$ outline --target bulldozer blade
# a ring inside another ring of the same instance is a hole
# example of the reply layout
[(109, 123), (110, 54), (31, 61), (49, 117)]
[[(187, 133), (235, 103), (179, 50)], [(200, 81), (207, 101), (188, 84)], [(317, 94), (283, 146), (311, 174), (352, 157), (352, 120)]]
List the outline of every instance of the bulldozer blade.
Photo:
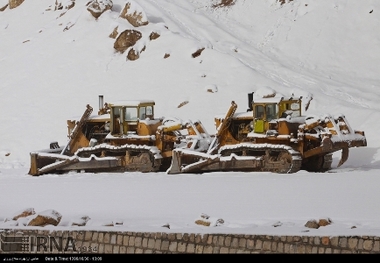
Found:
[(339, 162), (337, 167), (339, 167), (344, 164), (347, 160), (349, 155), (349, 148), (347, 147), (343, 147), (345, 148), (342, 148), (341, 158)]
[(177, 174), (181, 173), (181, 156), (180, 158), (181, 153), (177, 151), (173, 151), (173, 153), (171, 165), (167, 171), (167, 174)]
[(97, 158), (93, 156), (86, 158), (80, 158), (77, 156), (68, 157), (68, 156), (56, 154), (45, 155), (41, 153), (40, 155), (34, 153), (33, 155), (31, 168), (29, 174), (34, 176), (38, 176), (49, 173), (59, 173), (71, 171), (111, 171), (115, 170), (119, 168), (122, 170), (123, 166), (119, 159), (115, 157), (101, 158)]
[(76, 158), (72, 158), (74, 159), (67, 159), (63, 161), (58, 161), (53, 164), (43, 167), (39, 169), (39, 175), (45, 174), (53, 171), (58, 170), (61, 168), (70, 164), (77, 163), (79, 160)]
[(30, 154), (31, 156), (31, 167), (29, 171), (29, 175), (36, 176), (37, 176), (51, 172), (71, 163), (77, 162), (77, 159), (70, 158), (69, 156), (59, 154), (43, 152), (37, 153), (38, 152), (34, 152)]
[[(173, 174), (197, 172), (202, 172), (205, 167), (214, 165), (220, 163), (220, 158), (216, 155), (210, 155), (199, 152), (188, 151), (183, 149), (174, 149), (173, 152), (171, 165), (166, 172), (168, 174)], [(211, 170), (220, 170), (218, 169), (212, 168)], [(203, 171), (210, 171), (206, 169)]]
[(54, 148), (42, 150), (38, 152), (32, 152), (30, 153), (31, 161), (30, 159), (31, 163), (30, 169), (28, 174), (31, 175), (36, 176), (40, 175), (40, 169), (44, 167), (48, 167), (53, 164), (57, 161), (63, 161), (69, 158), (68, 156), (62, 155), (58, 153), (64, 148), (62, 147), (57, 147), (59, 148)]

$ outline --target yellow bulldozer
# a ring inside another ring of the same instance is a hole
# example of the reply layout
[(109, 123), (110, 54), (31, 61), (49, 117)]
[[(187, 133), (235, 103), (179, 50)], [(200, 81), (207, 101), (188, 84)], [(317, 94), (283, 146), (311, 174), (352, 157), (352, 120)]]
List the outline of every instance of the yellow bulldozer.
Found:
[(338, 167), (342, 165), (348, 158), (349, 148), (368, 146), (364, 131), (359, 131), (352, 129), (344, 115), (334, 117), (328, 114), (320, 117), (311, 115), (302, 116), (302, 97), (286, 97), (274, 92), (261, 96), (253, 92), (248, 94), (248, 111), (236, 113), (237, 105), (233, 100), (227, 114), (215, 117), (216, 133), (207, 152), (197, 152), (185, 148), (173, 150), (172, 164), (168, 170), (168, 174), (185, 173), (199, 173), (215, 171), (265, 171), (279, 173), (295, 173), (301, 169), (313, 172), (324, 172), (330, 169), (333, 161), (332, 156), (334, 152), (341, 151), (341, 157)]
[(66, 173), (71, 171), (84, 172), (118, 172), (133, 171), (150, 172), (165, 171), (171, 165), (172, 150), (177, 147), (183, 147), (197, 151), (206, 151), (210, 143), (211, 138), (200, 121), (185, 121), (175, 118), (155, 118), (154, 113), (155, 102), (151, 100), (136, 100), (122, 101), (115, 103), (104, 103), (104, 96), (99, 95), (99, 109), (98, 114), (93, 114), (93, 108), (88, 104), (80, 120), (67, 120), (68, 134), (68, 141), (65, 146), (61, 146), (56, 142), (51, 143), (49, 149), (30, 152), (31, 160), (29, 175), (37, 176), (49, 173)]
[(341, 151), (342, 156), (338, 166), (342, 165), (348, 158), (349, 148), (368, 146), (364, 131), (353, 130), (344, 115), (334, 117), (328, 114), (322, 116), (302, 115), (302, 97), (286, 97), (276, 93), (260, 96), (253, 92), (248, 94), (248, 111), (236, 113), (237, 105), (233, 100), (225, 115), (215, 117), (216, 133), (211, 136), (200, 121), (183, 121), (177, 118), (155, 118), (154, 113), (155, 102), (151, 100), (136, 100), (113, 103), (103, 103), (103, 96), (99, 96), (99, 114), (92, 114), (93, 109), (89, 104), (80, 120), (67, 120), (68, 140), (67, 145), (59, 146), (57, 142), (51, 143), (49, 149), (31, 152), (31, 163), (29, 174), (35, 176), (51, 173), (66, 173), (71, 171), (84, 172), (125, 172), (129, 171), (152, 172), (165, 171), (169, 174), (188, 173), (200, 173), (216, 171), (263, 171), (279, 173), (294, 173), (302, 169), (312, 172), (324, 172), (331, 169), (333, 152)]

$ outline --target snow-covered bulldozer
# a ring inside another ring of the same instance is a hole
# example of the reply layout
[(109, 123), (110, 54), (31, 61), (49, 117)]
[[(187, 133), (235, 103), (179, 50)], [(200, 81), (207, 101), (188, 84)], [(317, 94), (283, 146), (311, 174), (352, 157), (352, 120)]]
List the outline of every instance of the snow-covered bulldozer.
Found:
[(115, 172), (134, 171), (149, 172), (164, 171), (171, 165), (172, 149), (179, 147), (185, 147), (197, 151), (204, 151), (208, 149), (211, 138), (200, 121), (185, 121), (175, 118), (154, 118), (154, 111), (155, 102), (151, 100), (137, 100), (123, 101), (116, 103), (103, 103), (103, 96), (99, 95), (99, 109), (98, 114), (92, 114), (93, 109), (89, 104), (80, 120), (67, 120), (69, 139), (67, 145), (61, 146), (56, 142), (51, 143), (49, 149), (36, 151), (30, 153), (31, 158), (30, 175), (37, 176), (48, 173), (66, 173), (71, 171), (86, 172)]
[(214, 171), (266, 171), (280, 173), (295, 173), (301, 169), (314, 172), (324, 172), (330, 169), (333, 161), (332, 154), (340, 150), (342, 155), (338, 167), (342, 165), (348, 158), (349, 148), (367, 146), (367, 142), (364, 132), (352, 129), (344, 115), (334, 117), (327, 115), (321, 117), (315, 116), (301, 116), (302, 98), (286, 97), (273, 92), (264, 96), (253, 93), (248, 93), (248, 103), (249, 107), (246, 112), (236, 113), (237, 104), (233, 101), (226, 115), (215, 118), (217, 132), (207, 152), (196, 152), (190, 149), (174, 149), (171, 167), (166, 171), (170, 174), (183, 173), (198, 173)]

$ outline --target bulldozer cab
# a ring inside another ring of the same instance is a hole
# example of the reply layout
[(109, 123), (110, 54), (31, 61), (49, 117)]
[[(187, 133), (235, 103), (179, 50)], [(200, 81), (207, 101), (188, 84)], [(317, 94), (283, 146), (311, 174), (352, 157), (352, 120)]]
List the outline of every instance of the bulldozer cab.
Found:
[(138, 132), (137, 131), (138, 124), (140, 120), (150, 119), (154, 119), (154, 108), (155, 102), (153, 101), (146, 100), (142, 101), (127, 101), (117, 104), (111, 104), (110, 107), (111, 121), (110, 130), (112, 135), (125, 135)]
[(270, 121), (277, 118), (278, 114), (278, 108), (277, 104), (273, 103), (255, 103), (253, 108), (254, 120), (254, 132), (257, 133), (262, 133), (266, 132), (269, 128), (268, 126)]
[(276, 119), (285, 118), (288, 116), (296, 117), (301, 116), (301, 98), (297, 99), (280, 97), (272, 97), (270, 98), (260, 98), (256, 100), (252, 100), (252, 107), (254, 121), (253, 124), (253, 129), (255, 133), (265, 133), (269, 130), (273, 130), (276, 128), (274, 126), (277, 124)]

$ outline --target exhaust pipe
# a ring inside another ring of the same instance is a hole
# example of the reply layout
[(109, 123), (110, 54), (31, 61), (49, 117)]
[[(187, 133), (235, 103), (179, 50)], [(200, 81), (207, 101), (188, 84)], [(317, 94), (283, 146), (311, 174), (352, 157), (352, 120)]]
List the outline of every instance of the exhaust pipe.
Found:
[(99, 110), (100, 112), (103, 108), (104, 104), (104, 99), (103, 95), (99, 95)]
[(252, 111), (253, 109), (252, 103), (253, 101), (253, 96), (254, 92), (250, 92), (252, 93), (248, 93), (248, 107), (247, 112)]

